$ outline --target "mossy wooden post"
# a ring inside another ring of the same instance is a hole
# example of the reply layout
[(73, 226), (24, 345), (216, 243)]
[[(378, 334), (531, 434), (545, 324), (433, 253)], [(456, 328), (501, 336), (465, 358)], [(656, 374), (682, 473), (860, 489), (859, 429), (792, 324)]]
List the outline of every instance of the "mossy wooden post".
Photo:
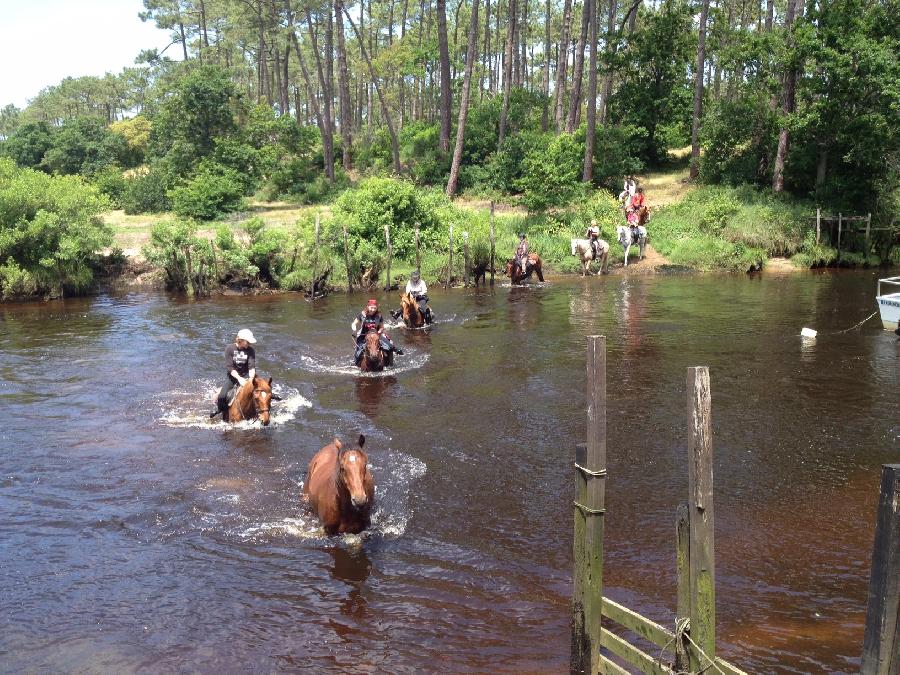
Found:
[(838, 220), (837, 246), (837, 253), (839, 259), (840, 257), (841, 249), (842, 227), (843, 220), (841, 212), (839, 213)]
[(449, 229), (449, 249), (448, 264), (446, 282), (445, 284), (446, 288), (450, 288), (452, 275), (453, 253), (453, 224), (450, 224)]
[(469, 271), (470, 267), (469, 248), (469, 235), (467, 231), (463, 231), (464, 249), (464, 287), (468, 288), (469, 284)]
[[(677, 585), (676, 626), (682, 621), (690, 618), (691, 602), (690, 573), (690, 510), (688, 504), (679, 504), (676, 513), (676, 563)], [(686, 639), (679, 635), (680, 639), (675, 644), (675, 672), (689, 672), (688, 644)]]
[(345, 262), (347, 277), (347, 288), (348, 292), (352, 291), (352, 275), (349, 255), (348, 232), (346, 224), (344, 224), (343, 227), (344, 251)]
[(868, 258), (870, 251), (870, 247), (871, 239), (870, 241), (871, 223), (871, 212), (869, 212), (866, 217), (865, 236), (865, 254)]
[(584, 452), (576, 451), (577, 496), (574, 517), (575, 522), (572, 656), (570, 665), (573, 671), (596, 673), (599, 667), (601, 628), (604, 518), (605, 514), (606, 447), (606, 337), (588, 335), (587, 350), (587, 443)]
[(320, 217), (317, 212), (315, 223), (315, 242), (313, 268), (310, 292), (310, 299), (313, 300), (315, 299), (316, 284), (318, 271), (320, 239)]
[(690, 672), (700, 672), (710, 666), (706, 658), (715, 659), (715, 582), (714, 557), (713, 465), (713, 454), (711, 430), (711, 399), (708, 367), (692, 367), (687, 369), (687, 390), (689, 490), (689, 518), (690, 534), (689, 557), (690, 595), (690, 638), (706, 653), (705, 657), (694, 648), (690, 650)]
[(869, 588), (861, 669), (861, 675), (900, 675), (900, 464), (889, 464), (882, 467), (881, 491), (878, 508)]
[(420, 227), (419, 223), (416, 223), (415, 232), (416, 259), (416, 271), (421, 275), (421, 268), (420, 245)]
[(490, 206), (490, 284), (493, 289), (494, 285), (495, 267), (495, 237), (494, 214), (494, 201), (491, 201)]
[(386, 278), (385, 287), (385, 291), (391, 291), (391, 272), (390, 274), (391, 267), (392, 249), (389, 228), (387, 222), (384, 226), (384, 230), (386, 242), (387, 252)]
[(821, 231), (821, 209), (817, 206), (816, 221), (816, 243), (817, 247), (820, 243)]

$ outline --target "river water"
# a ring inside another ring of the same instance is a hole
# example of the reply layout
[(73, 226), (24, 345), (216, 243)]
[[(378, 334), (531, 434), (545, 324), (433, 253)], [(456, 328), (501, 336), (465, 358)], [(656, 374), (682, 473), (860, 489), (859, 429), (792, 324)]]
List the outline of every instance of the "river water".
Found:
[[(712, 383), (719, 653), (751, 672), (850, 672), (858, 669), (881, 463), (900, 461), (900, 345), (872, 319), (858, 331), (837, 334), (874, 312), (875, 273), (853, 272), (770, 276), (659, 276), (553, 280), (538, 287), (432, 291), (438, 322), (430, 332), (392, 331), (406, 353), (386, 376), (359, 377), (350, 366), (350, 321), (366, 297), (337, 294), (312, 304), (295, 295), (186, 301), (159, 294), (109, 295), (47, 304), (0, 305), (0, 671), (157, 671), (567, 672), (569, 655), (574, 447), (585, 438), (585, 336), (604, 333), (608, 341), (608, 455), (605, 582), (608, 595), (668, 626), (675, 620), (674, 523), (676, 506), (687, 499), (685, 368), (709, 365)], [(336, 435), (349, 442), (364, 432), (377, 487), (374, 526), (364, 537), (326, 538), (299, 498), (305, 469), (314, 452)], [(283, 397), (270, 428), (249, 424), (228, 428), (205, 418), (222, 372), (222, 349), (241, 326), (256, 332), (260, 367)], [(804, 325), (821, 332), (814, 342), (798, 337)]]

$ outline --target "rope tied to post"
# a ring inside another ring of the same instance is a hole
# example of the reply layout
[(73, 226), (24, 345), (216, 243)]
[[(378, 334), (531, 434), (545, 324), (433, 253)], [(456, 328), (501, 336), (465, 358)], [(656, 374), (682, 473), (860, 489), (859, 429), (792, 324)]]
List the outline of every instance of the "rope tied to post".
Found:
[(710, 658), (700, 646), (690, 638), (690, 618), (682, 618), (676, 620), (674, 636), (663, 646), (656, 660), (658, 664), (662, 665), (662, 658), (664, 653), (673, 645), (685, 641), (689, 642), (708, 663), (698, 671), (681, 670), (675, 671), (675, 675), (701, 675), (711, 668), (714, 668), (721, 675), (726, 675), (722, 669), (716, 663), (714, 659)]
[(592, 470), (587, 468), (583, 466), (577, 462), (575, 462), (574, 465), (576, 469), (589, 476), (594, 477), (607, 477), (607, 469)]
[(584, 513), (584, 514), (589, 516), (606, 514), (604, 513), (606, 512), (605, 508), (599, 509), (595, 509), (584, 505), (576, 501), (572, 503)]

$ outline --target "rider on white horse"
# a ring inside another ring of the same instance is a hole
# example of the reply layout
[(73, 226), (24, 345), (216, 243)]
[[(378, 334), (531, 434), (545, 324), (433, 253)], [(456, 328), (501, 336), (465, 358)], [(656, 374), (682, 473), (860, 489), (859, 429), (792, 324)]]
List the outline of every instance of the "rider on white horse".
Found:
[(585, 235), (588, 239), (592, 250), (594, 259), (599, 259), (605, 251), (608, 251), (608, 244), (599, 239), (600, 230), (595, 219), (591, 219), (591, 223), (586, 232)]

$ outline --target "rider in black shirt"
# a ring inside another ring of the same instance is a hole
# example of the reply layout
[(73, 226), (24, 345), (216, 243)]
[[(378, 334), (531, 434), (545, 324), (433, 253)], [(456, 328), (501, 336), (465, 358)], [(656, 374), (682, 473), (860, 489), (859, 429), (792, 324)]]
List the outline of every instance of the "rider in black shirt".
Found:
[(251, 345), (257, 342), (250, 329), (241, 329), (238, 333), (234, 343), (227, 346), (225, 350), (225, 364), (228, 378), (219, 391), (217, 398), (217, 410), (210, 414), (210, 419), (227, 410), (228, 392), (235, 386), (242, 386), (248, 379), (252, 380), (255, 375), (256, 359), (255, 349)]

